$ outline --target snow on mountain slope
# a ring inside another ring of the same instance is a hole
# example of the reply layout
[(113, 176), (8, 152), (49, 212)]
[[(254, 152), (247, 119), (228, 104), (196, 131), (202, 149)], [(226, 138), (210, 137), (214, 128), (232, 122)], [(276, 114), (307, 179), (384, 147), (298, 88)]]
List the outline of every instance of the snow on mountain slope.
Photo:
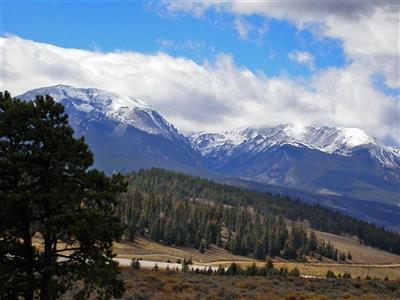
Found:
[(177, 130), (158, 113), (141, 100), (134, 99), (122, 94), (110, 92), (94, 88), (77, 88), (66, 85), (58, 85), (56, 86), (34, 89), (17, 97), (24, 100), (32, 100), (37, 95), (51, 95), (55, 101), (61, 103), (68, 108), (80, 112), (92, 115), (94, 118), (99, 117), (104, 117), (108, 119), (113, 120), (119, 123), (123, 126), (131, 126), (151, 134), (158, 134), (170, 138), (177, 135)]
[(258, 129), (241, 129), (219, 133), (199, 133), (188, 136), (194, 148), (198, 150), (204, 157), (220, 158), (225, 161), (227, 157), (240, 155), (244, 153), (251, 154), (255, 154), (260, 153), (272, 148), (284, 145), (290, 145), (298, 147), (304, 147), (317, 150), (331, 154), (336, 154), (344, 156), (351, 156), (356, 150), (366, 149), (372, 157), (388, 168), (399, 168), (399, 153), (392, 149), (381, 144), (361, 130), (356, 128), (348, 128), (320, 127), (311, 125), (295, 124), (286, 124), (273, 127)]
[(206, 132), (194, 133), (187, 136), (191, 142), (194, 148), (200, 152), (204, 156), (209, 155), (216, 151), (226, 151), (229, 155), (233, 149), (238, 146), (250, 139), (255, 137), (254, 134), (255, 133), (252, 129), (242, 130), (238, 129), (236, 130), (228, 131), (221, 133), (204, 133)]
[(342, 195), (349, 198), (399, 204), (400, 156), (399, 149), (386, 147), (357, 128), (340, 128), (295, 124), (288, 124), (258, 129), (247, 128), (218, 133), (194, 133), (183, 136), (157, 112), (141, 101), (119, 94), (92, 88), (76, 88), (64, 85), (59, 85), (30, 91), (17, 97), (27, 101), (32, 100), (37, 95), (50, 95), (58, 102), (63, 104), (69, 116), (69, 124), (74, 128), (76, 136), (84, 136), (94, 155), (96, 167), (110, 174), (114, 172), (129, 172), (142, 168), (159, 167), (204, 176), (216, 176), (237, 178), (305, 191), (315, 194)]
[(51, 95), (55, 101), (64, 105), (65, 110), (69, 117), (69, 124), (74, 130), (76, 136), (84, 136), (86, 141), (94, 155), (95, 167), (109, 174), (116, 172), (131, 172), (142, 168), (159, 167), (200, 175), (206, 173), (203, 169), (202, 158), (191, 146), (188, 140), (182, 135), (156, 111), (151, 108), (144, 102), (124, 95), (93, 88), (77, 88), (65, 85), (50, 86), (29, 91), (16, 97), (26, 101), (34, 99), (36, 95)]

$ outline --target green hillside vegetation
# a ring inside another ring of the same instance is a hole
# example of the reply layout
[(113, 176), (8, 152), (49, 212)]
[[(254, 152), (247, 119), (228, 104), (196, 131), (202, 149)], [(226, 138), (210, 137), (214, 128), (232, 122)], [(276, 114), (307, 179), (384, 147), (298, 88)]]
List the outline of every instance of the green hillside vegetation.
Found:
[(290, 231), (286, 226), (283, 217), (293, 220), (308, 220), (312, 228), (336, 234), (345, 233), (355, 235), (366, 244), (395, 253), (399, 253), (400, 237), (396, 234), (354, 218), (314, 205), (305, 204), (300, 201), (220, 184), (211, 181), (160, 169), (153, 168), (128, 175), (128, 192), (121, 197), (120, 214), (126, 225), (126, 237), (131, 241), (138, 234), (169, 245), (191, 246), (202, 252), (213, 244), (226, 249), (233, 254), (250, 256), (261, 260), (267, 255), (272, 257), (279, 256), (288, 259), (304, 260), (307, 255), (323, 256), (336, 260), (351, 260), (351, 256), (341, 253), (330, 243), (317, 238), (312, 231), (308, 234), (303, 227), (295, 223)]
[[(210, 202), (196, 201), (173, 200), (168, 197), (142, 194), (136, 190), (132, 194), (128, 193), (123, 199), (123, 206), (120, 211), (122, 217), (127, 225), (126, 234), (127, 238), (133, 242), (135, 235), (146, 236), (155, 241), (161, 241), (168, 245), (188, 246), (196, 248), (202, 253), (213, 244), (224, 248), (235, 255), (251, 256), (257, 259), (264, 259), (266, 255), (271, 257), (278, 256), (289, 259), (304, 260), (306, 255), (314, 253), (337, 260), (339, 256), (338, 251), (331, 244), (318, 240), (313, 232), (308, 235), (303, 227), (295, 224), (289, 232), (282, 216), (277, 217), (270, 215), (266, 217), (256, 212), (246, 208), (226, 206), (221, 204), (217, 206)], [(226, 236), (222, 236), (223, 231), (227, 231)]]

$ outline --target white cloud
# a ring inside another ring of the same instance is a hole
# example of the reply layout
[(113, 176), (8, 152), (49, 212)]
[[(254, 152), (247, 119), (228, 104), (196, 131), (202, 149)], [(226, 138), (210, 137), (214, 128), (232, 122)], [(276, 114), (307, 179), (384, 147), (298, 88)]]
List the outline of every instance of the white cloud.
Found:
[(288, 56), (290, 60), (298, 63), (304, 65), (310, 69), (314, 69), (314, 57), (310, 52), (304, 51), (300, 51), (297, 50), (290, 52)]
[(183, 12), (201, 16), (207, 9), (214, 9), (220, 12), (227, 12), (232, 14), (237, 18), (243, 18), (250, 15), (261, 15), (266, 17), (289, 21), (300, 29), (309, 28), (317, 35), (341, 40), (346, 54), (351, 61), (355, 60), (366, 65), (375, 72), (383, 75), (387, 85), (393, 88), (400, 88), (400, 3), (396, 1), (343, 1), (329, 0), (317, 2), (312, 0), (297, 1), (254, 1), (248, 2), (237, 0), (226, 1), (198, 1), (194, 2), (186, 1), (164, 1), (164, 9), (170, 13)]
[(163, 47), (171, 47), (175, 46), (175, 44), (172, 40), (164, 39), (158, 39), (157, 41), (157, 45), (158, 44)]
[(236, 18), (234, 22), (234, 26), (239, 35), (242, 40), (246, 40), (250, 31), (253, 29), (253, 26), (248, 22), (244, 19), (240, 18)]
[(361, 128), (370, 134), (382, 139), (391, 139), (398, 143), (399, 130), (398, 122), (400, 118), (399, 103), (394, 97), (390, 97), (375, 89), (370, 77), (374, 73), (369, 67), (356, 61), (344, 68), (333, 68), (323, 71), (316, 72), (308, 83), (294, 81), (284, 77), (268, 77), (262, 73), (254, 73), (235, 64), (231, 56), (221, 53), (215, 61), (199, 64), (185, 58), (170, 56), (164, 53), (146, 54), (131, 52), (110, 52), (106, 53), (74, 49), (67, 49), (47, 44), (38, 43), (13, 36), (0, 39), (0, 47), (2, 55), (1, 70), (1, 89), (7, 89), (15, 95), (34, 88), (59, 84), (68, 84), (80, 87), (94, 87), (120, 92), (143, 99), (161, 113), (181, 130), (221, 130), (247, 126), (263, 126), (289, 122), (297, 122)]
[(262, 25), (258, 26), (257, 26), (245, 18), (241, 17), (236, 17), (233, 24), (234, 28), (238, 34), (240, 39), (244, 41), (248, 41), (256, 43), (258, 45), (260, 45), (264, 43), (264, 37), (268, 30), (268, 25), (265, 21)]
[(180, 43), (175, 42), (171, 40), (165, 39), (157, 39), (157, 44), (161, 46), (161, 48), (169, 48), (177, 50), (185, 49), (189, 49), (193, 50), (201, 48), (206, 48), (210, 51), (212, 52), (214, 51), (212, 47), (208, 46), (207, 45), (206, 43), (202, 41), (198, 41), (188, 40), (184, 42)]

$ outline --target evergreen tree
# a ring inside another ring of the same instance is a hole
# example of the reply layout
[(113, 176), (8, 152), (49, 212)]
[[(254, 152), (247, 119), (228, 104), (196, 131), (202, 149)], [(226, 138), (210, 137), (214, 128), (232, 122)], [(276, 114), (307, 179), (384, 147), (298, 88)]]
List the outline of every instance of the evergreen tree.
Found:
[(152, 271), (158, 272), (159, 270), (158, 264), (156, 263), (152, 269)]
[(190, 265), (188, 261), (187, 261), (185, 257), (182, 263), (182, 265), (181, 269), (182, 267), (182, 272), (188, 272), (189, 270), (189, 265)]
[(255, 245), (254, 251), (254, 255), (256, 259), (264, 259), (265, 257), (265, 251), (263, 243), (259, 240), (258, 239)]
[(345, 261), (346, 260), (346, 256), (345, 253), (340, 253), (339, 258), (341, 261)]
[[(121, 297), (123, 292), (123, 283), (118, 277), (117, 263), (112, 259), (112, 242), (120, 238), (123, 232), (123, 228), (117, 214), (117, 194), (126, 190), (126, 185), (121, 175), (115, 175), (111, 178), (92, 168), (93, 156), (82, 138), (74, 138), (72, 129), (68, 124), (68, 118), (62, 105), (55, 103), (51, 97), (37, 96), (34, 101), (28, 102), (13, 99), (9, 93), (0, 93), (0, 259), (0, 298), (13, 299), (21, 297), (32, 300), (35, 294), (42, 299), (57, 299), (67, 290), (83, 299), (93, 293), (100, 297)], [(38, 247), (34, 247), (33, 236), (40, 236)]]
[(308, 247), (309, 250), (311, 251), (315, 251), (317, 248), (318, 241), (314, 231), (311, 231), (309, 238)]
[(221, 266), (223, 265), (219, 265), (219, 266), (216, 273), (218, 274), (216, 275), (225, 275), (225, 269)]
[(352, 260), (352, 256), (351, 252), (348, 252), (347, 257), (348, 260)]
[(226, 275), (231, 276), (233, 276), (241, 274), (241, 270), (239, 265), (233, 262), (228, 268), (226, 272)]
[(136, 229), (134, 224), (133, 223), (129, 223), (128, 228), (128, 240), (130, 241), (134, 241), (136, 233)]
[[(280, 216), (281, 221), (270, 223), (267, 227), (273, 226), (264, 240), (267, 253), (272, 256), (278, 255), (283, 248), (288, 234), (282, 217), (292, 220), (307, 220), (313, 229), (336, 234), (346, 233), (352, 235), (357, 235), (361, 243), (389, 251), (396, 254), (400, 254), (400, 235), (396, 233), (369, 223), (317, 205), (310, 205), (289, 197), (275, 196), (264, 193), (247, 190), (177, 173), (160, 169), (155, 168), (148, 170), (143, 170), (128, 176), (132, 187), (137, 187), (141, 193), (149, 194), (154, 193), (161, 194), (170, 198), (169, 200), (206, 199), (214, 203), (217, 208), (214, 213), (211, 209), (206, 218), (213, 218), (221, 221), (224, 225), (235, 233), (239, 231), (241, 224), (245, 225), (244, 228), (250, 228), (250, 232), (241, 232), (245, 235), (251, 233), (248, 237), (243, 239), (243, 250), (247, 253), (252, 250), (250, 244), (254, 245), (254, 239), (257, 229), (252, 230), (248, 224), (248, 208), (242, 211), (247, 213), (237, 214), (238, 207), (252, 207), (256, 213), (268, 218), (269, 215)], [(193, 243), (194, 238), (193, 234), (201, 227), (196, 225), (202, 225), (202, 238), (208, 239), (205, 234), (206, 223), (200, 224), (205, 220), (194, 220), (189, 226), (188, 243), (198, 248), (199, 244)], [(138, 232), (143, 233), (143, 226), (138, 226)], [(225, 204), (229, 205), (229, 209), (220, 207)], [(272, 243), (266, 243), (272, 235)], [(222, 219), (218, 219), (218, 209)], [(193, 214), (186, 214), (190, 219)], [(148, 228), (148, 224), (143, 225)], [(224, 211), (222, 215), (220, 210)]]
[(271, 276), (275, 274), (275, 271), (273, 263), (271, 259), (268, 259), (265, 266), (266, 271), (266, 275), (269, 276)]
[(350, 273), (346, 272), (344, 273), (342, 278), (347, 279), (351, 279), (352, 277)]
[(205, 249), (204, 242), (201, 242), (198, 250), (199, 250), (200, 253), (204, 253), (205, 251)]
[(298, 268), (296, 267), (290, 271), (288, 275), (292, 277), (300, 277), (300, 272)]
[(326, 274), (326, 278), (337, 278), (337, 277), (334, 273), (333, 271), (329, 270), (328, 270)]
[(135, 270), (139, 270), (140, 268), (140, 263), (139, 259), (137, 259), (133, 258), (131, 262), (131, 267)]

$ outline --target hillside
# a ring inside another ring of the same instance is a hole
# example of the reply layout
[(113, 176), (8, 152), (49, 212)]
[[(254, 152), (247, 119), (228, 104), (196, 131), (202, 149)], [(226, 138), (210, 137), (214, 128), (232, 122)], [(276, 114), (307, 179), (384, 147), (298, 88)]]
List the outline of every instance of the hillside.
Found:
[[(299, 268), (302, 275), (321, 277), (325, 276), (327, 270), (331, 270), (337, 273), (349, 272), (354, 279), (359, 276), (363, 278), (368, 274), (371, 277), (383, 278), (387, 277), (393, 280), (400, 280), (400, 256), (366, 246), (359, 243), (352, 238), (317, 232), (318, 237), (330, 240), (340, 251), (351, 252), (353, 257), (351, 262), (345, 263), (340, 263), (327, 259), (321, 262), (315, 259), (308, 257), (308, 263), (288, 261), (281, 258), (277, 258), (273, 259), (274, 265), (278, 268), (285, 266), (291, 269), (295, 267)], [(196, 265), (211, 266), (217, 267), (220, 265), (227, 266), (234, 261), (244, 267), (249, 266), (254, 262), (261, 267), (266, 261), (257, 260), (247, 257), (234, 255), (225, 250), (214, 245), (202, 253), (195, 249), (189, 247), (175, 246), (170, 246), (143, 238), (139, 238), (132, 242), (114, 243), (114, 251), (117, 255), (117, 258), (129, 259), (136, 258), (147, 261), (158, 262), (168, 262), (175, 263), (178, 259), (182, 260), (191, 258)]]
[[(228, 205), (240, 208), (252, 207), (259, 216), (282, 216), (291, 220), (307, 220), (313, 229), (339, 235), (344, 234), (355, 236), (364, 244), (368, 245), (400, 255), (400, 236), (396, 233), (385, 230), (374, 225), (316, 205), (311, 205), (292, 200), (288, 197), (280, 197), (221, 184), (191, 176), (158, 169), (142, 170), (127, 177), (132, 195), (136, 191), (156, 197), (155, 201), (178, 201), (200, 199), (211, 201), (217, 205)], [(279, 222), (272, 220), (269, 222)]]
[(109, 174), (116, 172), (128, 173), (143, 168), (157, 167), (220, 180), (227, 178), (237, 182), (245, 180), (255, 185), (269, 185), (272, 191), (278, 188), (287, 191), (296, 190), (310, 198), (315, 202), (337, 209), (356, 217), (389, 229), (400, 230), (397, 211), (400, 173), (400, 161), (398, 149), (388, 147), (358, 128), (320, 126), (297, 123), (282, 124), (270, 127), (239, 129), (216, 133), (199, 132), (183, 135), (157, 111), (141, 100), (122, 94), (94, 88), (79, 88), (68, 85), (57, 85), (33, 89), (17, 97), (28, 102), (38, 95), (50, 95), (57, 102), (62, 104), (69, 116), (69, 124), (73, 127), (76, 137), (84, 136), (95, 156), (95, 167)]
[[(336, 274), (348, 273), (354, 278), (367, 276), (395, 280), (400, 280), (400, 256), (365, 244), (374, 240), (367, 234), (377, 234), (384, 239), (397, 239), (398, 235), (384, 230), (362, 221), (313, 205), (306, 204), (283, 197), (279, 197), (221, 184), (199, 178), (160, 169), (149, 169), (128, 175), (129, 186), (127, 195), (122, 196), (122, 204), (120, 212), (127, 225), (125, 239), (119, 243), (115, 243), (113, 249), (123, 266), (129, 265), (130, 259), (135, 258), (142, 260), (143, 269), (152, 269), (158, 262), (161, 270), (165, 270), (166, 266), (177, 267), (176, 263), (185, 259), (191, 259), (196, 267), (205, 268), (216, 268), (221, 265), (227, 268), (233, 261), (244, 268), (250, 267), (254, 263), (261, 268), (265, 263), (265, 259), (271, 257), (276, 268), (299, 269), (301, 276), (316, 277), (324, 277), (329, 269)], [(265, 233), (248, 229), (258, 227), (258, 221), (267, 232), (276, 226), (284, 226), (284, 246), (271, 253), (267, 242), (265, 253), (258, 256), (257, 243)], [(305, 237), (309, 248), (312, 234), (315, 234), (318, 245), (310, 250), (303, 250), (304, 245), (297, 249), (294, 256), (287, 255), (287, 247), (295, 237)], [(320, 225), (319, 220), (328, 221), (330, 233), (315, 229)], [(209, 228), (218, 228), (216, 237), (208, 236)], [(237, 248), (233, 242), (238, 237), (245, 241)], [(395, 243), (388, 243), (388, 250), (396, 252)], [(235, 218), (235, 224), (230, 224), (229, 213)], [(280, 223), (278, 216), (285, 216), (284, 224)], [(357, 233), (353, 233), (352, 226), (357, 226)], [(146, 271), (142, 272), (136, 276), (146, 276)], [(341, 260), (341, 255), (346, 255), (346, 260)], [(164, 276), (154, 273), (155, 278)], [(147, 287), (147, 292), (153, 291), (151, 287)], [(213, 223), (215, 227), (205, 226)], [(267, 221), (263, 224), (264, 215)], [(229, 243), (230, 235), (234, 236)], [(243, 220), (237, 224), (238, 218)], [(303, 213), (311, 210), (310, 214)], [(126, 275), (130, 279), (129, 271)]]

